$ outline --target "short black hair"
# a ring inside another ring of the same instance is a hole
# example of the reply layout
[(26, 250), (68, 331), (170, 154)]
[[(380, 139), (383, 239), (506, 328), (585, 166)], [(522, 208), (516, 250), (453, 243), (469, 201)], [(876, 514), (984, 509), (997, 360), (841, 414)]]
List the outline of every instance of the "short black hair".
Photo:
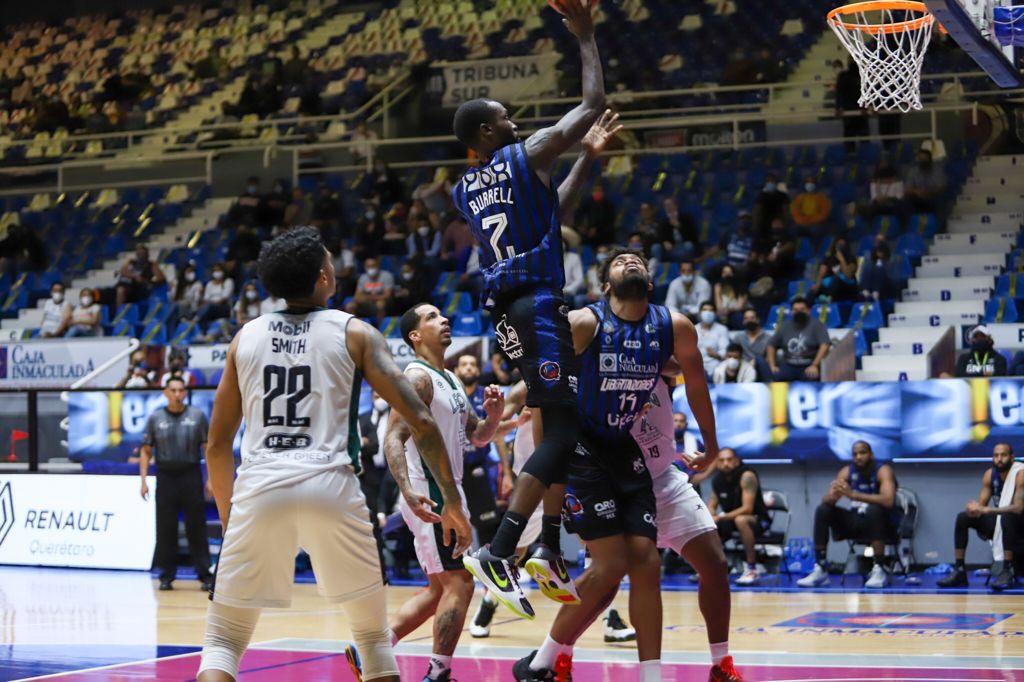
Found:
[(326, 254), (326, 250), (320, 232), (315, 227), (303, 226), (286, 232), (269, 242), (263, 243), (258, 260), (258, 275), (265, 289), (276, 298), (282, 298), (286, 300), (307, 297), (313, 294)]
[(615, 259), (624, 255), (632, 255), (638, 257), (643, 263), (646, 269), (648, 266), (648, 262), (643, 252), (633, 249), (617, 246), (611, 249), (606, 260), (600, 265), (599, 274), (599, 282), (603, 285), (608, 282), (610, 269)]
[(453, 123), (454, 135), (465, 145), (470, 148), (474, 148), (479, 139), (479, 130), (481, 125), (492, 123), (494, 116), (494, 112), (491, 106), (492, 100), (484, 98), (479, 98), (464, 102), (458, 108), (454, 116)]
[(713, 300), (709, 299), (702, 302), (699, 306), (698, 310), (702, 310), (704, 307), (709, 306), (717, 312), (717, 306)]
[(400, 318), (399, 325), (401, 336), (408, 346), (412, 348), (414, 345), (410, 337), (411, 333), (418, 329), (421, 319), (418, 308), (430, 304), (426, 302), (420, 302), (409, 308)]
[(169, 388), (172, 382), (180, 382), (183, 387), (187, 387), (187, 384), (182, 376), (171, 376), (166, 380), (165, 388)]
[(872, 446), (867, 441), (863, 440), (857, 440), (851, 445), (851, 450), (859, 445), (866, 447), (869, 453), (874, 454)]
[(1009, 450), (1010, 454), (1013, 455), (1014, 451), (1012, 444), (1007, 441), (998, 441), (994, 446), (994, 448), (1002, 445), (1006, 446)]
[(732, 352), (738, 352), (742, 353), (743, 349), (741, 345), (737, 343), (733, 342), (733, 343), (728, 344), (727, 349), (726, 348), (727, 353)]
[(803, 296), (796, 296), (791, 299), (790, 303), (791, 307), (796, 304), (801, 303), (809, 307), (811, 306), (807, 298)]

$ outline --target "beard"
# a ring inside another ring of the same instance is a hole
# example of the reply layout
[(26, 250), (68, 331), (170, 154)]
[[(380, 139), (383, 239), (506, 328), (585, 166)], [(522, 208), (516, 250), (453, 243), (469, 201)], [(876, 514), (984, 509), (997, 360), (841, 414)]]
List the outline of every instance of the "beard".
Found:
[(1001, 465), (997, 464), (995, 466), (997, 470), (1001, 473), (1005, 473), (1009, 471), (1012, 466), (1013, 466), (1014, 460), (1009, 460), (1005, 465)]
[(637, 300), (647, 298), (649, 289), (650, 281), (647, 276), (640, 274), (628, 274), (617, 282), (613, 283), (611, 289), (616, 298), (627, 300)]

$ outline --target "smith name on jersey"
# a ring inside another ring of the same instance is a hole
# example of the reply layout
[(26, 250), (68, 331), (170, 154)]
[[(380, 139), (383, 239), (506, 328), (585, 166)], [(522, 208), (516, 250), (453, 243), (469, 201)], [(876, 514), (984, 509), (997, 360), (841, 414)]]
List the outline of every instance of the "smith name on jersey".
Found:
[(564, 284), (564, 273), (558, 196), (529, 166), (524, 144), (516, 143), (498, 150), (487, 165), (469, 170), (453, 188), (453, 203), (467, 221), (474, 236), (480, 244), (481, 268), (484, 278), (482, 301), (488, 303), (508, 292), (531, 287), (552, 289), (560, 292)]

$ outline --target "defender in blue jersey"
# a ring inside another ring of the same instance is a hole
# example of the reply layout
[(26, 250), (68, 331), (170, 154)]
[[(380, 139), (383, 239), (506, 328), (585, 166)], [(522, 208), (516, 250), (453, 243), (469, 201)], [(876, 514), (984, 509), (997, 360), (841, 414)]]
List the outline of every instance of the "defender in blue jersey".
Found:
[[(578, 404), (584, 428), (571, 460), (565, 499), (566, 522), (586, 543), (593, 561), (577, 585), (581, 604), (561, 609), (541, 650), (517, 662), (513, 670), (517, 680), (550, 680), (559, 653), (570, 647), (615, 596), (624, 573), (630, 576), (630, 616), (636, 631), (642, 680), (660, 679), (661, 619), (661, 564), (657, 546), (657, 506), (651, 478), (642, 452), (631, 432), (635, 422), (643, 417), (652, 394), (663, 373), (681, 368), (684, 375), (687, 397), (700, 426), (707, 453), (683, 458), (692, 469), (704, 470), (716, 460), (718, 451), (714, 415), (694, 327), (686, 317), (648, 301), (653, 285), (642, 253), (617, 247), (603, 265), (601, 275), (606, 294), (605, 300), (569, 314), (575, 352), (582, 358)], [(728, 608), (728, 590), (721, 608)]]
[[(506, 514), (490, 546), (465, 556), (465, 565), (491, 592), (493, 596), (520, 616), (532, 619), (534, 611), (520, 588), (512, 559), (527, 520), (551, 486), (565, 481), (570, 456), (578, 440), (579, 424), (575, 406), (578, 383), (578, 363), (573, 350), (566, 306), (561, 294), (564, 283), (560, 206), (579, 192), (589, 159), (584, 153), (557, 192), (552, 186), (552, 172), (559, 156), (581, 141), (604, 111), (605, 95), (601, 63), (594, 37), (593, 8), (597, 0), (558, 0), (566, 27), (578, 38), (581, 48), (583, 101), (553, 126), (538, 131), (521, 143), (516, 126), (501, 103), (481, 98), (461, 104), (454, 117), (454, 133), (480, 157), (481, 165), (467, 172), (453, 189), (453, 199), (482, 248), (483, 304), (492, 311), (496, 339), (504, 354), (518, 366), (528, 389), (527, 404), (541, 417), (534, 428), (537, 446), (516, 485)], [(546, 496), (542, 539), (546, 552), (537, 559), (566, 580), (558, 594), (575, 601), (577, 596), (559, 555), (561, 493), (557, 490)], [(542, 424), (557, 426), (543, 430)]]

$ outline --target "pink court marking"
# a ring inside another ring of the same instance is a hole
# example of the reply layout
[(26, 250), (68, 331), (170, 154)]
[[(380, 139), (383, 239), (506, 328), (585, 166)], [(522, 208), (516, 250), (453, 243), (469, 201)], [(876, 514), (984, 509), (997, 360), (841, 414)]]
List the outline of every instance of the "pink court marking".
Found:
[[(1024, 682), (1024, 671), (985, 669), (946, 669), (879, 667), (831, 667), (763, 666), (740, 666), (740, 670), (749, 679), (761, 682), (956, 682)], [(311, 679), (350, 682), (354, 680), (343, 654), (324, 652), (251, 649), (243, 658), (239, 679), (248, 682), (288, 682)], [(198, 654), (62, 674), (48, 678), (79, 682), (130, 682), (155, 679), (182, 682), (194, 680), (199, 662)], [(452, 675), (460, 680), (500, 680), (509, 678), (513, 661), (506, 659), (480, 658), (476, 659), (455, 659)], [(594, 681), (631, 679), (636, 670), (636, 664), (593, 662), (577, 662), (572, 673), (576, 679)], [(709, 666), (696, 664), (664, 664), (663, 679), (675, 682), (706, 682)], [(419, 679), (426, 669), (428, 659), (423, 656), (399, 656), (400, 676), (404, 679)]]

